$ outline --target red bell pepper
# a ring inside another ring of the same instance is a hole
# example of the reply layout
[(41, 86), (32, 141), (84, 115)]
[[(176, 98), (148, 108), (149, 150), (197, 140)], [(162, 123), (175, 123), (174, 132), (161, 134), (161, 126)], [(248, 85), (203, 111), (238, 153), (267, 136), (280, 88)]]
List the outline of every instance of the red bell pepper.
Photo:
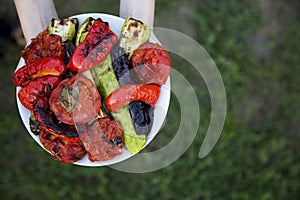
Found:
[(104, 22), (99, 18), (95, 20), (86, 37), (76, 48), (68, 65), (68, 67), (71, 71), (78, 72), (86, 71), (103, 62), (110, 52), (118, 40), (117, 36), (109, 27), (108, 23)]
[(56, 132), (52, 129), (45, 127), (40, 131), (39, 138), (43, 146), (51, 153), (54, 158), (64, 163), (73, 163), (77, 161), (82, 159), (86, 153), (83, 143), (82, 143), (80, 138), (76, 138), (74, 139), (63, 135)]
[(46, 107), (48, 102), (48, 99), (53, 89), (61, 82), (62, 78), (58, 76), (46, 76), (41, 78), (30, 81), (27, 85), (20, 90), (18, 94), (18, 97), (23, 106), (30, 110), (32, 110), (37, 106), (40, 108)]
[(158, 100), (160, 93), (160, 86), (156, 84), (130, 84), (121, 87), (111, 93), (106, 99), (106, 106), (109, 110), (113, 112), (117, 112), (130, 103), (130, 102), (135, 101), (142, 101), (149, 104), (149, 105), (154, 106)]
[(56, 76), (60, 76), (66, 73), (66, 68), (64, 63), (61, 59), (54, 57), (52, 58), (44, 58), (33, 62), (18, 69), (14, 74), (14, 80), (15, 86), (24, 86), (31, 80), (45, 76), (51, 75)]

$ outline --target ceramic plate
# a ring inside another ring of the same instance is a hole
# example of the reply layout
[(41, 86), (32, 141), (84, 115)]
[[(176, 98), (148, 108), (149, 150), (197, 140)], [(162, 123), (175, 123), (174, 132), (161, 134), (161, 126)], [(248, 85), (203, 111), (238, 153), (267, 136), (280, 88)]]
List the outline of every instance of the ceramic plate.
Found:
[[(158, 101), (155, 107), (154, 112), (154, 119), (151, 131), (147, 137), (146, 143), (144, 147), (149, 144), (152, 140), (157, 134), (162, 126), (166, 116), (168, 110), (170, 98), (170, 76), (165, 84), (161, 88), (161, 93)], [(100, 18), (104, 21), (108, 22), (111, 30), (119, 36), (120, 32), (121, 32), (121, 28), (124, 22), (124, 19), (119, 17), (107, 14), (97, 13), (88, 13), (86, 14), (81, 14), (69, 17), (72, 18), (78, 18), (79, 22), (79, 26), (86, 18), (91, 17), (95, 18)], [(104, 166), (118, 163), (125, 160), (129, 158), (134, 155), (127, 151), (125, 147), (123, 147), (123, 153), (120, 155), (112, 159), (107, 161), (91, 162), (86, 154), (83, 159), (76, 162), (73, 164), (84, 166)], [(28, 110), (22, 105), (17, 96), (17, 103), (20, 115), (23, 122), (26, 128), (30, 135), (41, 147), (47, 151), (43, 146), (40, 141), (38, 136), (34, 135), (31, 131), (29, 125), (30, 111)], [(16, 69), (17, 69), (25, 65), (24, 61), (21, 57), (20, 60)], [(158, 42), (154, 37), (150, 37), (150, 42)], [(16, 90), (17, 94), (20, 89), (19, 86)]]

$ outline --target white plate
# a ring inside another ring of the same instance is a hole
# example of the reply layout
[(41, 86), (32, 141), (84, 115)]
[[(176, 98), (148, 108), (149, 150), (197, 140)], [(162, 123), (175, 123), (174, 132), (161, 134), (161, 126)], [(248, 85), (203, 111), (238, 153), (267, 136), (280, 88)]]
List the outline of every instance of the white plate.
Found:
[[(166, 116), (168, 110), (170, 98), (170, 77), (169, 77), (166, 84), (161, 87), (161, 93), (158, 101), (155, 107), (154, 112), (154, 119), (151, 131), (147, 137), (146, 143), (144, 147), (149, 144), (152, 140), (157, 134), (162, 126)], [(107, 14), (97, 13), (89, 13), (85, 14), (81, 14), (70, 17), (71, 18), (78, 18), (79, 22), (79, 26), (87, 17), (100, 18), (104, 21), (109, 22), (110, 29), (119, 36), (120, 32), (121, 32), (121, 28), (124, 22), (124, 19), (119, 17)], [(89, 160), (87, 155), (81, 160), (74, 163), (74, 164), (84, 166), (104, 166), (118, 163), (127, 159), (134, 155), (130, 153), (123, 146), (123, 153), (110, 160), (106, 161), (92, 162)], [(39, 137), (33, 134), (30, 129), (29, 122), (30, 115), (30, 111), (28, 110), (22, 105), (17, 96), (17, 103), (20, 115), (23, 122), (27, 130), (31, 136), (41, 147), (47, 151), (40, 142)], [(25, 64), (23, 59), (21, 58), (16, 69), (20, 68)], [(150, 42), (158, 42), (154, 37), (150, 37)], [(21, 87), (17, 87), (16, 92), (18, 93)]]

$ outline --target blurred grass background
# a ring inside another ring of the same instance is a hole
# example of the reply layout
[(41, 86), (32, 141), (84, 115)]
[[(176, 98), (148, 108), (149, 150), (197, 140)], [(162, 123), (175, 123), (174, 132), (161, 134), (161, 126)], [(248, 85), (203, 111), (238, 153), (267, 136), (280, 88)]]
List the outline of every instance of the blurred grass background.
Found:
[[(0, 46), (0, 64), (1, 68), (0, 79), (1, 112), (0, 117), (0, 146), (2, 154), (0, 158), (0, 199), (150, 199), (300, 199), (300, 153), (299, 149), (300, 135), (299, 129), (300, 109), (299, 75), (300, 51), (300, 22), (299, 18), (300, 2), (296, 0), (258, 0), (250, 1), (244, 0), (212, 1), (156, 0), (156, 11), (155, 26), (177, 30), (194, 38), (207, 50), (216, 63), (221, 73), (226, 88), (228, 105), (226, 121), (221, 137), (212, 152), (204, 159), (198, 159), (198, 152), (210, 119), (210, 99), (202, 78), (196, 75), (185, 60), (172, 54), (173, 67), (186, 76), (197, 93), (201, 111), (200, 127), (196, 139), (186, 153), (171, 165), (158, 171), (142, 174), (130, 174), (117, 171), (108, 167), (90, 168), (62, 164), (54, 160), (33, 141), (26, 131), (19, 117), (15, 100), (15, 89), (11, 78), (19, 58), (19, 52), (24, 46), (20, 37), (19, 23), (13, 1), (0, 0)], [(102, 12), (118, 15), (119, 0), (84, 0), (64, 1), (54, 0), (60, 17), (87, 12)], [(166, 145), (172, 138), (180, 121), (178, 114), (178, 103), (174, 96), (171, 102), (166, 125), (149, 147), (154, 149)]]

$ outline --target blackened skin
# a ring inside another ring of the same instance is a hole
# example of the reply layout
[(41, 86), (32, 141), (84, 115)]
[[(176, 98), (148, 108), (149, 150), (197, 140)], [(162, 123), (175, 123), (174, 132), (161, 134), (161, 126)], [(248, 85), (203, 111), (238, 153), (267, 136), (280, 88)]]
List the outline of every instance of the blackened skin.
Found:
[[(155, 108), (153, 108), (149, 105), (143, 102), (139, 101), (134, 101), (129, 104), (129, 109), (134, 126), (136, 131), (138, 135), (144, 134), (148, 135), (151, 129), (154, 115), (153, 110)], [(137, 81), (134, 77), (134, 75), (131, 76), (130, 69), (132, 69), (132, 67), (128, 59), (128, 55), (126, 54), (125, 53), (123, 48), (120, 48), (118, 44), (117, 45), (116, 44), (111, 52), (112, 64), (118, 80), (121, 86), (123, 86), (129, 84), (133, 84), (137, 83)]]
[[(68, 41), (63, 42), (63, 44), (65, 52), (63, 59), (63, 61), (65, 64), (67, 66), (76, 48), (76, 47), (72, 41), (66, 40)], [(67, 69), (66, 72), (65, 76), (64, 74), (64, 79), (66, 79), (72, 77), (75, 73), (70, 71), (70, 70)]]
[(140, 134), (144, 134), (148, 135), (151, 130), (152, 124), (153, 124), (154, 112), (154, 108), (147, 104), (143, 102), (139, 101), (134, 101), (129, 104), (129, 109), (132, 119), (133, 120), (135, 129), (138, 135)]
[(60, 134), (62, 134), (71, 138), (75, 138), (79, 137), (77, 130), (75, 126), (68, 125), (58, 121), (54, 115), (51, 111), (45, 111), (41, 109), (35, 109), (34, 112), (34, 118), (33, 115), (30, 119), (30, 126), (31, 130), (35, 135), (39, 135), (40, 130), (44, 127), (50, 128), (51, 129), (57, 133)]
[(63, 42), (63, 45), (65, 53), (63, 59), (64, 63), (67, 65), (69, 62), (74, 52), (76, 47), (72, 41), (66, 40), (68, 41)]
[(41, 123), (36, 120), (35, 119), (33, 113), (30, 118), (30, 121), (29, 121), (31, 132), (35, 135), (39, 135), (40, 132), (42, 128)]
[(125, 54), (124, 49), (119, 47), (119, 45), (115, 45), (111, 52), (112, 64), (118, 80), (121, 86), (128, 84), (133, 84), (134, 82), (134, 81), (130, 75), (129, 72), (131, 68), (130, 67), (130, 63), (128, 59), (128, 55)]

